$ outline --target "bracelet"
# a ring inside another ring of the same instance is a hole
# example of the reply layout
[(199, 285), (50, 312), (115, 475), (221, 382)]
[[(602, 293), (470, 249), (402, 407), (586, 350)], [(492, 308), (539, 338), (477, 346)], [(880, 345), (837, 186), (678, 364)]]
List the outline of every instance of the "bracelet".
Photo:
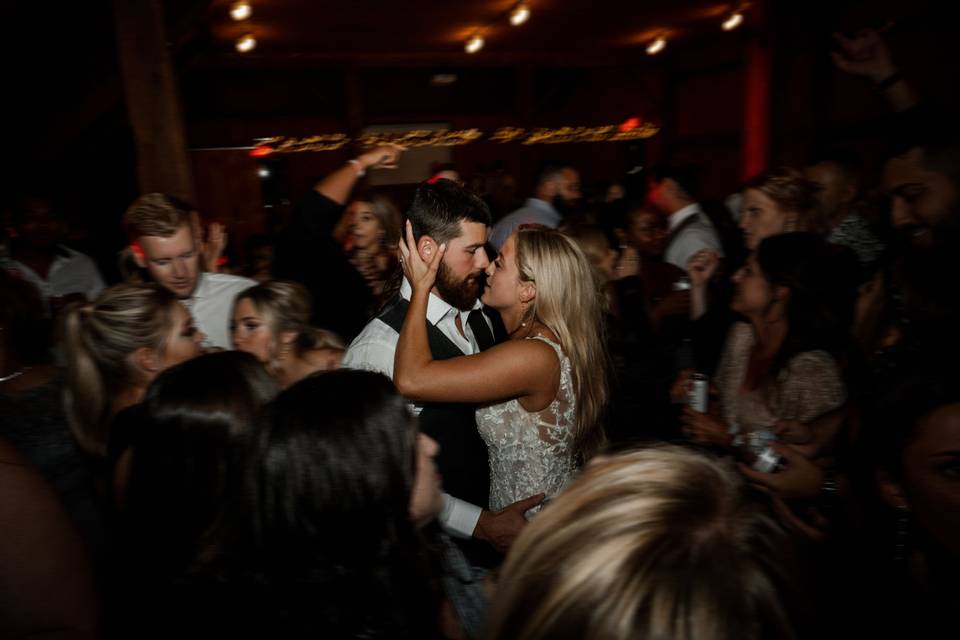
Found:
[(902, 75), (899, 71), (895, 71), (888, 76), (874, 85), (874, 89), (879, 92), (883, 92), (887, 90), (902, 79)]
[(351, 159), (347, 162), (356, 166), (357, 172), (357, 177), (359, 178), (365, 176), (366, 171), (362, 164), (359, 160), (355, 159)]

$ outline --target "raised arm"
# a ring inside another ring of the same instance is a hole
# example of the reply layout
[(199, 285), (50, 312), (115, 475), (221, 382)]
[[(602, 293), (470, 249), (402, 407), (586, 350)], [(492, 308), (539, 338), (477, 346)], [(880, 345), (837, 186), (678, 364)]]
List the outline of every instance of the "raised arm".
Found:
[(426, 311), (430, 293), (446, 246), (441, 244), (428, 263), (424, 262), (413, 236), (409, 221), (406, 226), (406, 239), (400, 242), (401, 262), (413, 291), (398, 343), (394, 363), (394, 382), (399, 392), (409, 399), (436, 402), (482, 403), (528, 397), (554, 397), (559, 384), (560, 366), (556, 354), (550, 346), (536, 340), (511, 340), (478, 354), (443, 360), (434, 360), (430, 350), (426, 325)]
[(314, 190), (318, 193), (341, 205), (346, 204), (354, 187), (359, 179), (370, 169), (397, 168), (399, 157), (404, 148), (398, 145), (385, 145), (366, 152), (349, 161), (341, 168), (325, 177), (314, 186)]

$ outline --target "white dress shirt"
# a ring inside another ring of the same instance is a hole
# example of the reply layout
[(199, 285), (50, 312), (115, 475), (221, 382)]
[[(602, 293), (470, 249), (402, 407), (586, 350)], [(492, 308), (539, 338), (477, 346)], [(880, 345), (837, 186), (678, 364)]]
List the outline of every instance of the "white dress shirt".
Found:
[(54, 260), (45, 279), (24, 264), (11, 258), (3, 258), (0, 265), (11, 274), (33, 284), (39, 292), (45, 304), (53, 297), (59, 297), (74, 293), (81, 293), (90, 301), (97, 297), (106, 286), (93, 260), (86, 255), (63, 246), (57, 248), (58, 254)]
[(234, 275), (202, 272), (198, 277), (198, 283), (193, 295), (183, 302), (189, 309), (199, 330), (206, 334), (205, 347), (232, 348), (232, 342), (229, 328), (235, 299), (239, 293), (257, 284), (254, 280)]
[[(377, 317), (370, 322), (349, 346), (344, 356), (342, 367), (379, 372), (392, 379), (396, 348), (399, 337), (398, 332)], [(478, 353), (480, 349), (467, 320), (470, 312), (457, 309), (431, 291), (427, 308), (427, 320), (449, 339), (466, 355)], [(477, 506), (444, 493), (443, 507), (438, 517), (440, 524), (450, 533), (466, 538), (471, 537), (483, 509)], [(401, 285), (400, 296), (409, 301), (413, 289), (405, 278)], [(455, 321), (459, 315), (464, 335), (460, 334)], [(410, 405), (413, 412), (418, 415), (423, 407)], [(474, 310), (483, 307), (478, 300), (475, 304)]]

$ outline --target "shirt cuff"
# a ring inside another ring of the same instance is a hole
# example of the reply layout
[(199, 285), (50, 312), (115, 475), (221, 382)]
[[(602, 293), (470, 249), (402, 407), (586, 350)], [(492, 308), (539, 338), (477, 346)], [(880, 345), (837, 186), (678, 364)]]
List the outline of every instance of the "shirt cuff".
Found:
[(475, 528), (482, 512), (481, 508), (462, 500), (456, 498), (444, 492), (443, 497), (443, 506), (438, 517), (439, 522), (446, 532), (452, 535), (463, 538), (471, 538)]

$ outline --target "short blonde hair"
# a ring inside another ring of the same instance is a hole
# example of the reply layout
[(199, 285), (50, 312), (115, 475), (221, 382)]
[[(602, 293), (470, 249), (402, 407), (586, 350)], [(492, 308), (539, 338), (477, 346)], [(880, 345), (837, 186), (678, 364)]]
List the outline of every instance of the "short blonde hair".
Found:
[(825, 219), (817, 197), (818, 186), (794, 169), (783, 167), (756, 176), (746, 183), (744, 190), (753, 189), (767, 196), (784, 212), (797, 214), (797, 227), (788, 231), (810, 231), (819, 233), (824, 231)]
[(744, 499), (740, 475), (715, 459), (675, 446), (664, 446), (599, 457), (588, 465), (578, 480), (535, 518), (520, 535), (507, 558), (491, 613), (490, 638), (544, 639), (558, 637), (614, 640), (668, 638), (675, 640), (748, 640), (758, 638), (792, 638), (794, 634), (780, 596), (786, 581), (782, 555), (789, 544), (786, 535), (768, 513)]
[(186, 225), (192, 228), (196, 217), (195, 210), (191, 205), (173, 196), (160, 193), (150, 193), (141, 196), (134, 201), (124, 214), (123, 225), (131, 242), (142, 236), (170, 237), (182, 226)]

